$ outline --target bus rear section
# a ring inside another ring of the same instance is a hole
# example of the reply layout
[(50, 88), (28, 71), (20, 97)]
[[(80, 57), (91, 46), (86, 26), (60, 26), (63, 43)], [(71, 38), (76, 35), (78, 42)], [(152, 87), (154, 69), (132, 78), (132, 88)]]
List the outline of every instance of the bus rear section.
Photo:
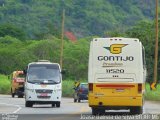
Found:
[(130, 109), (130, 112), (134, 114), (141, 114), (143, 109), (143, 101), (144, 87), (146, 72), (144, 56), (143, 47), (141, 43), (138, 39), (130, 38), (96, 38), (91, 41), (90, 49), (89, 62), (89, 71), (88, 75), (89, 89), (89, 105), (92, 109), (92, 114), (98, 114), (105, 113), (105, 110), (109, 110)]

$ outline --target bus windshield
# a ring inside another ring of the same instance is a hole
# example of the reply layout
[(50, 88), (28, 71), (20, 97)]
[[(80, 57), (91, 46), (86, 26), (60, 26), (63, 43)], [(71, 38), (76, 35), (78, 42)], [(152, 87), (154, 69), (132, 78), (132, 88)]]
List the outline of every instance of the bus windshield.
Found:
[(27, 77), (28, 79), (27, 81), (31, 83), (35, 83), (46, 84), (57, 84), (61, 82), (60, 79), (60, 71), (58, 65), (48, 64), (32, 64), (34, 65), (30, 65), (28, 69), (28, 73)]

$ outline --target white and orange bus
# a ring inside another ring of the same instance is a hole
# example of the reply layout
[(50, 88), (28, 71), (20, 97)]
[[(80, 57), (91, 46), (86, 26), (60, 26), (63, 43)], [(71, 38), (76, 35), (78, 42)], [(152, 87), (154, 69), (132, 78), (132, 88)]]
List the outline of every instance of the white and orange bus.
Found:
[(92, 114), (98, 114), (105, 113), (106, 110), (110, 110), (116, 109), (114, 110), (125, 109), (129, 109), (131, 113), (137, 114), (141, 114), (143, 111), (143, 104), (144, 100), (143, 97), (145, 89), (144, 85), (145, 85), (146, 74), (145, 55), (144, 48), (139, 40), (140, 39), (132, 38), (96, 38), (91, 41), (90, 47), (89, 62), (88, 80), (89, 86), (89, 105), (92, 109)]

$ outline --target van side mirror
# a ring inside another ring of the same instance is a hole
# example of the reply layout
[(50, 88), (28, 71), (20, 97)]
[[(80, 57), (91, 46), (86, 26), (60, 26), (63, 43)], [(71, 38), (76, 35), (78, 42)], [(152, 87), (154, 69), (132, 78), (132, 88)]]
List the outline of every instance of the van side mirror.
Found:
[(25, 74), (26, 76), (26, 72), (27, 73), (25, 69), (23, 71), (24, 76)]
[(66, 74), (66, 70), (64, 68), (62, 71), (61, 69), (61, 74)]

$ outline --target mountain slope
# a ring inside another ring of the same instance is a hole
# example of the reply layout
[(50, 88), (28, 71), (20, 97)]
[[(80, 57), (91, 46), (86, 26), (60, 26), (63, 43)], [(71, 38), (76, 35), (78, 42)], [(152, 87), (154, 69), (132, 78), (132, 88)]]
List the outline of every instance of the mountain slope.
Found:
[(25, 31), (29, 39), (36, 39), (41, 37), (44, 35), (52, 34), (55, 35), (59, 34), (61, 27), (61, 20), (62, 8), (65, 8), (66, 13), (65, 22), (65, 31), (70, 31), (74, 33), (78, 37), (83, 37), (93, 35), (97, 35), (104, 36), (106, 31), (112, 30), (125, 31), (129, 27), (135, 24), (137, 21), (145, 19), (149, 20), (154, 19), (155, 9), (155, 1), (149, 0), (46, 0), (0, 0), (0, 24), (6, 23), (10, 23), (15, 25), (19, 27)]

